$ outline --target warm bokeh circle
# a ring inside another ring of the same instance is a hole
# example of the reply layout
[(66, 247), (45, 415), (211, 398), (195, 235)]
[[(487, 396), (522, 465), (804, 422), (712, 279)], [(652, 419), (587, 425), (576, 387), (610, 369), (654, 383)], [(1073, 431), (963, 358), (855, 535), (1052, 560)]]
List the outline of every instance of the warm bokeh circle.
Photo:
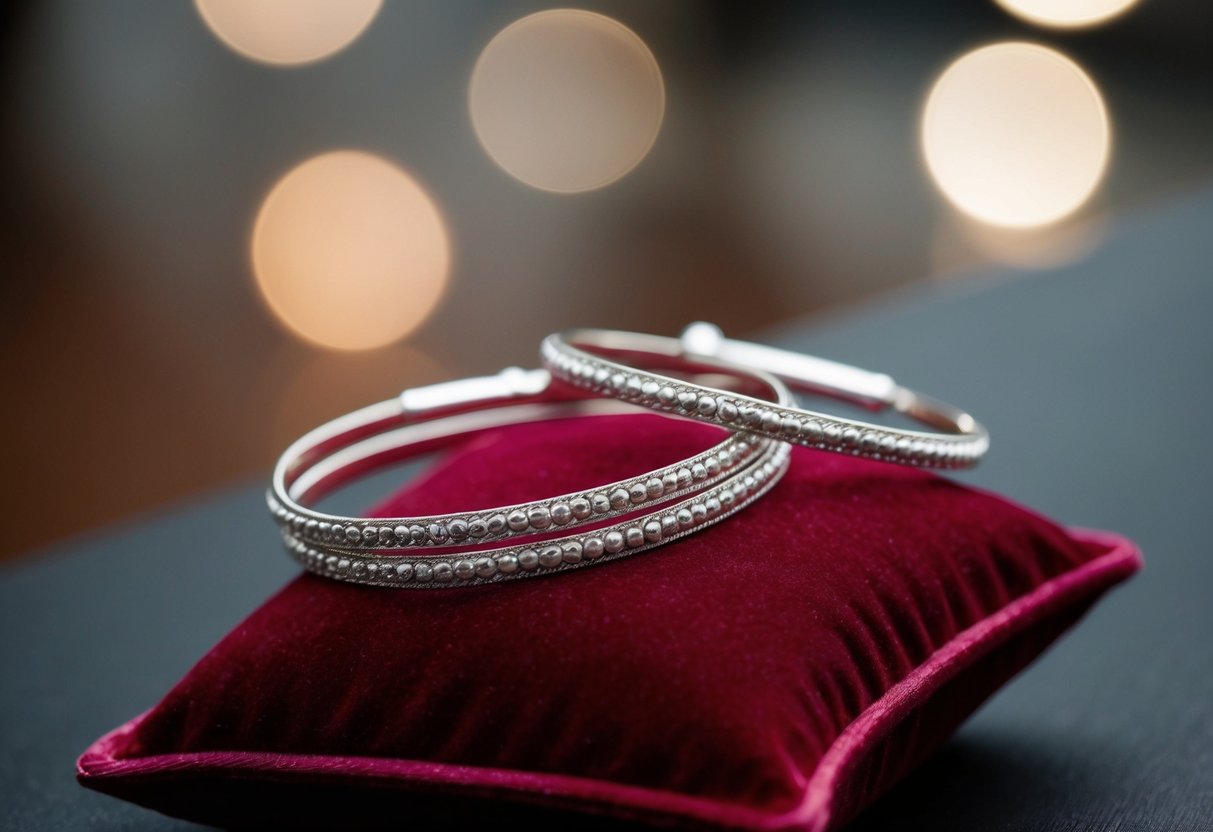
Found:
[(367, 349), (382, 346), (405, 336), (426, 320), (441, 298), (448, 279), (451, 256), (446, 225), (430, 196), (409, 174), (379, 156), (357, 151), (334, 151), (311, 158), (287, 173), (266, 196), (257, 217), (252, 238), (252, 261), (258, 287), (270, 308), (289, 329), (312, 343), (336, 349)]
[(616, 181), (637, 166), (652, 148), (661, 126), (665, 108), (665, 91), (661, 72), (651, 51), (633, 31), (609, 17), (582, 10), (554, 9), (524, 17), (499, 32), (483, 50), (474, 68), (469, 89), (469, 107), (473, 127), (485, 151), (506, 173), (531, 186), (546, 191), (570, 193), (596, 189)]
[(1110, 126), (1102, 98), (1092, 79), (1071, 60), (1052, 49), (1030, 43), (1008, 42), (979, 48), (956, 59), (931, 87), (922, 117), (921, 138), (925, 161), (935, 183), (952, 204), (970, 216), (990, 224), (1011, 227), (1030, 227), (1052, 223), (1076, 211), (1091, 196), (1105, 174), (1110, 151)]

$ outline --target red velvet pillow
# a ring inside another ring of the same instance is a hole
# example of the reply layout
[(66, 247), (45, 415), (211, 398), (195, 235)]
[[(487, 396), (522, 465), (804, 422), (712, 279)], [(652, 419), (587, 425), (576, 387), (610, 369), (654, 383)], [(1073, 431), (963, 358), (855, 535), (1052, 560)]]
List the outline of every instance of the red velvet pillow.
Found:
[[(355, 586), (306, 575), (291, 582), (223, 640), (153, 709), (97, 741), (78, 761), (82, 784), (181, 817), (224, 826), (431, 827), (519, 819), (586, 828), (638, 820), (669, 826), (823, 830), (837, 828), (939, 745), (969, 713), (1077, 619), (1104, 591), (1139, 568), (1139, 554), (1129, 541), (1105, 533), (1071, 532), (1005, 501), (929, 473), (797, 448), (789, 474), (769, 495), (727, 522), (651, 552), (560, 576), (500, 585), (421, 593)], [(461, 509), (536, 498), (628, 476), (701, 450), (719, 438), (719, 430), (648, 414), (510, 427), (481, 436), (377, 508), (380, 515)]]

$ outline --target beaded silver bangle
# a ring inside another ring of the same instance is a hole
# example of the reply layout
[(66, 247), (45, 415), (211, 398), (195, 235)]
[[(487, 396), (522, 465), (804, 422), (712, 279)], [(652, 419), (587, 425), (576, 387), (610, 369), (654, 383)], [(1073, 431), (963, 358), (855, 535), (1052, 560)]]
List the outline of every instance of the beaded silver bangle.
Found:
[[(423, 517), (363, 518), (326, 514), (306, 506), (352, 477), (382, 465), (406, 459), (473, 432), (524, 421), (636, 411), (632, 405), (590, 397), (572, 388), (550, 386), (547, 371), (510, 368), (495, 376), (410, 389), (397, 398), (356, 411), (313, 430), (290, 446), (275, 467), (266, 503), (283, 532), (288, 551), (313, 571), (343, 580), (418, 588), (484, 582), (489, 557), (494, 580), (552, 571), (641, 551), (713, 522), (747, 504), (777, 478), (786, 462), (771, 441), (733, 433), (711, 448), (688, 459), (619, 482), (543, 500), (482, 510)], [(510, 537), (540, 535), (590, 523), (597, 525), (680, 499), (680, 503), (598, 531), (546, 541), (540, 548), (493, 549), (476, 557), (426, 555), (415, 560), (401, 560), (410, 549), (478, 547)], [(757, 388), (777, 401), (790, 401), (790, 393), (777, 380), (739, 374), (737, 383)], [(573, 564), (571, 549), (580, 546), (584, 556)], [(562, 546), (560, 563), (553, 563), (553, 545)], [(511, 557), (520, 559), (513, 571)]]
[[(511, 369), (493, 377), (466, 380), (410, 390), (398, 398), (361, 409), (311, 431), (288, 448), (276, 465), (266, 503), (278, 524), (290, 527), (295, 538), (308, 544), (366, 549), (398, 549), (433, 546), (480, 545), (507, 538), (597, 522), (710, 487), (752, 458), (762, 448), (749, 437), (730, 434), (718, 444), (687, 459), (621, 481), (537, 501), (448, 514), (368, 519), (323, 513), (304, 505), (365, 469), (414, 456), (437, 441), (466, 435), (470, 431), (536, 418), (537, 411), (523, 407), (546, 402), (546, 371), (523, 372)], [(595, 412), (634, 412), (635, 408), (582, 401), (569, 416)], [(474, 413), (488, 406), (494, 408), (490, 414)], [(513, 402), (513, 409), (503, 409), (503, 402)]]
[[(553, 376), (586, 391), (654, 409), (813, 448), (915, 466), (941, 468), (965, 468), (977, 463), (990, 446), (987, 430), (965, 412), (898, 385), (889, 376), (791, 352), (723, 338), (719, 329), (710, 324), (693, 324), (679, 339), (605, 330), (577, 329), (546, 337), (541, 348), (542, 360)], [(834, 396), (875, 410), (892, 409), (940, 432), (906, 430), (802, 409), (783, 402), (772, 402), (659, 373), (655, 369), (674, 371), (762, 372), (771, 374), (795, 389)]]
[(297, 538), (290, 530), (283, 530), (283, 541), (288, 553), (309, 571), (342, 581), (408, 589), (438, 589), (494, 583), (534, 576), (555, 574), (644, 552), (715, 524), (752, 503), (773, 487), (787, 470), (791, 446), (780, 442), (769, 442), (762, 451), (706, 491), (629, 520), (577, 534), (522, 545), (441, 555), (411, 556), (385, 556), (374, 552), (313, 546)]

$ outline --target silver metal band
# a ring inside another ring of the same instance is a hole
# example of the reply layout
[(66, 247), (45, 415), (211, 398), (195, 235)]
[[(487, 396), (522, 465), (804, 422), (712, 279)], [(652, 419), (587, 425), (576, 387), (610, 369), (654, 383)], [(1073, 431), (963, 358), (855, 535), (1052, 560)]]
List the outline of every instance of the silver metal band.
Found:
[[(509, 368), (496, 376), (463, 380), (409, 390), (397, 398), (356, 411), (311, 431), (288, 448), (275, 467), (267, 502), (289, 552), (309, 570), (340, 580), (419, 589), (469, 585), (556, 572), (647, 550), (715, 522), (745, 506), (772, 485), (785, 471), (790, 452), (785, 444), (733, 432), (716, 445), (685, 460), (603, 486), (546, 499), (476, 511), (417, 517), (365, 518), (326, 514), (306, 505), (352, 478), (374, 469), (424, 453), (474, 433), (514, 423), (635, 412), (633, 405), (594, 397), (562, 385), (551, 385), (548, 371)], [(732, 382), (788, 403), (791, 393), (775, 379), (739, 373)], [(529, 539), (512, 547), (482, 548), (515, 535)], [(594, 526), (584, 533), (552, 537), (576, 526)]]
[(278, 524), (289, 527), (297, 540), (315, 546), (396, 550), (409, 548), (483, 545), (518, 535), (538, 534), (598, 522), (709, 488), (742, 466), (764, 448), (750, 437), (730, 434), (718, 444), (687, 459), (624, 480), (540, 500), (439, 515), (365, 518), (328, 514), (304, 505), (368, 469), (407, 459), (478, 430), (538, 419), (636, 411), (633, 406), (586, 399), (572, 390), (552, 398), (543, 369), (523, 373), (512, 368), (496, 376), (463, 380), (406, 391), (401, 397), (364, 408), (311, 431), (288, 448), (276, 465), (266, 503)]
[[(678, 339), (607, 330), (577, 329), (546, 337), (541, 348), (542, 360), (553, 376), (586, 391), (654, 409), (809, 447), (914, 466), (940, 468), (965, 468), (977, 463), (990, 446), (987, 430), (964, 411), (896, 384), (892, 378), (834, 362), (744, 342), (727, 340), (713, 324), (693, 324)], [(730, 374), (749, 372), (775, 376), (797, 390), (834, 396), (876, 411), (891, 409), (936, 430), (930, 431), (908, 430), (825, 414), (697, 383), (680, 376), (684, 372), (704, 373), (713, 371)]]
[(309, 571), (342, 581), (407, 589), (438, 589), (478, 585), (559, 573), (644, 552), (715, 524), (749, 505), (775, 485), (789, 466), (790, 445), (772, 441), (756, 456), (704, 492), (626, 521), (572, 535), (546, 539), (515, 546), (476, 550), (443, 555), (409, 556), (385, 556), (374, 552), (313, 546), (297, 538), (289, 529), (284, 528), (283, 539), (287, 552)]

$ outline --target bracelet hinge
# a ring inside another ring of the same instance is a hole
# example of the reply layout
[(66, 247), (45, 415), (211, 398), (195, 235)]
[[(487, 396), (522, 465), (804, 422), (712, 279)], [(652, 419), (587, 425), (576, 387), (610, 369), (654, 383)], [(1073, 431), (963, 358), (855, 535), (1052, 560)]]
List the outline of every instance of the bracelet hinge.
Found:
[(400, 404), (406, 415), (427, 413), (464, 405), (536, 395), (547, 389), (550, 381), (550, 374), (544, 369), (523, 370), (517, 367), (507, 367), (494, 375), (456, 380), (406, 390), (399, 397)]

